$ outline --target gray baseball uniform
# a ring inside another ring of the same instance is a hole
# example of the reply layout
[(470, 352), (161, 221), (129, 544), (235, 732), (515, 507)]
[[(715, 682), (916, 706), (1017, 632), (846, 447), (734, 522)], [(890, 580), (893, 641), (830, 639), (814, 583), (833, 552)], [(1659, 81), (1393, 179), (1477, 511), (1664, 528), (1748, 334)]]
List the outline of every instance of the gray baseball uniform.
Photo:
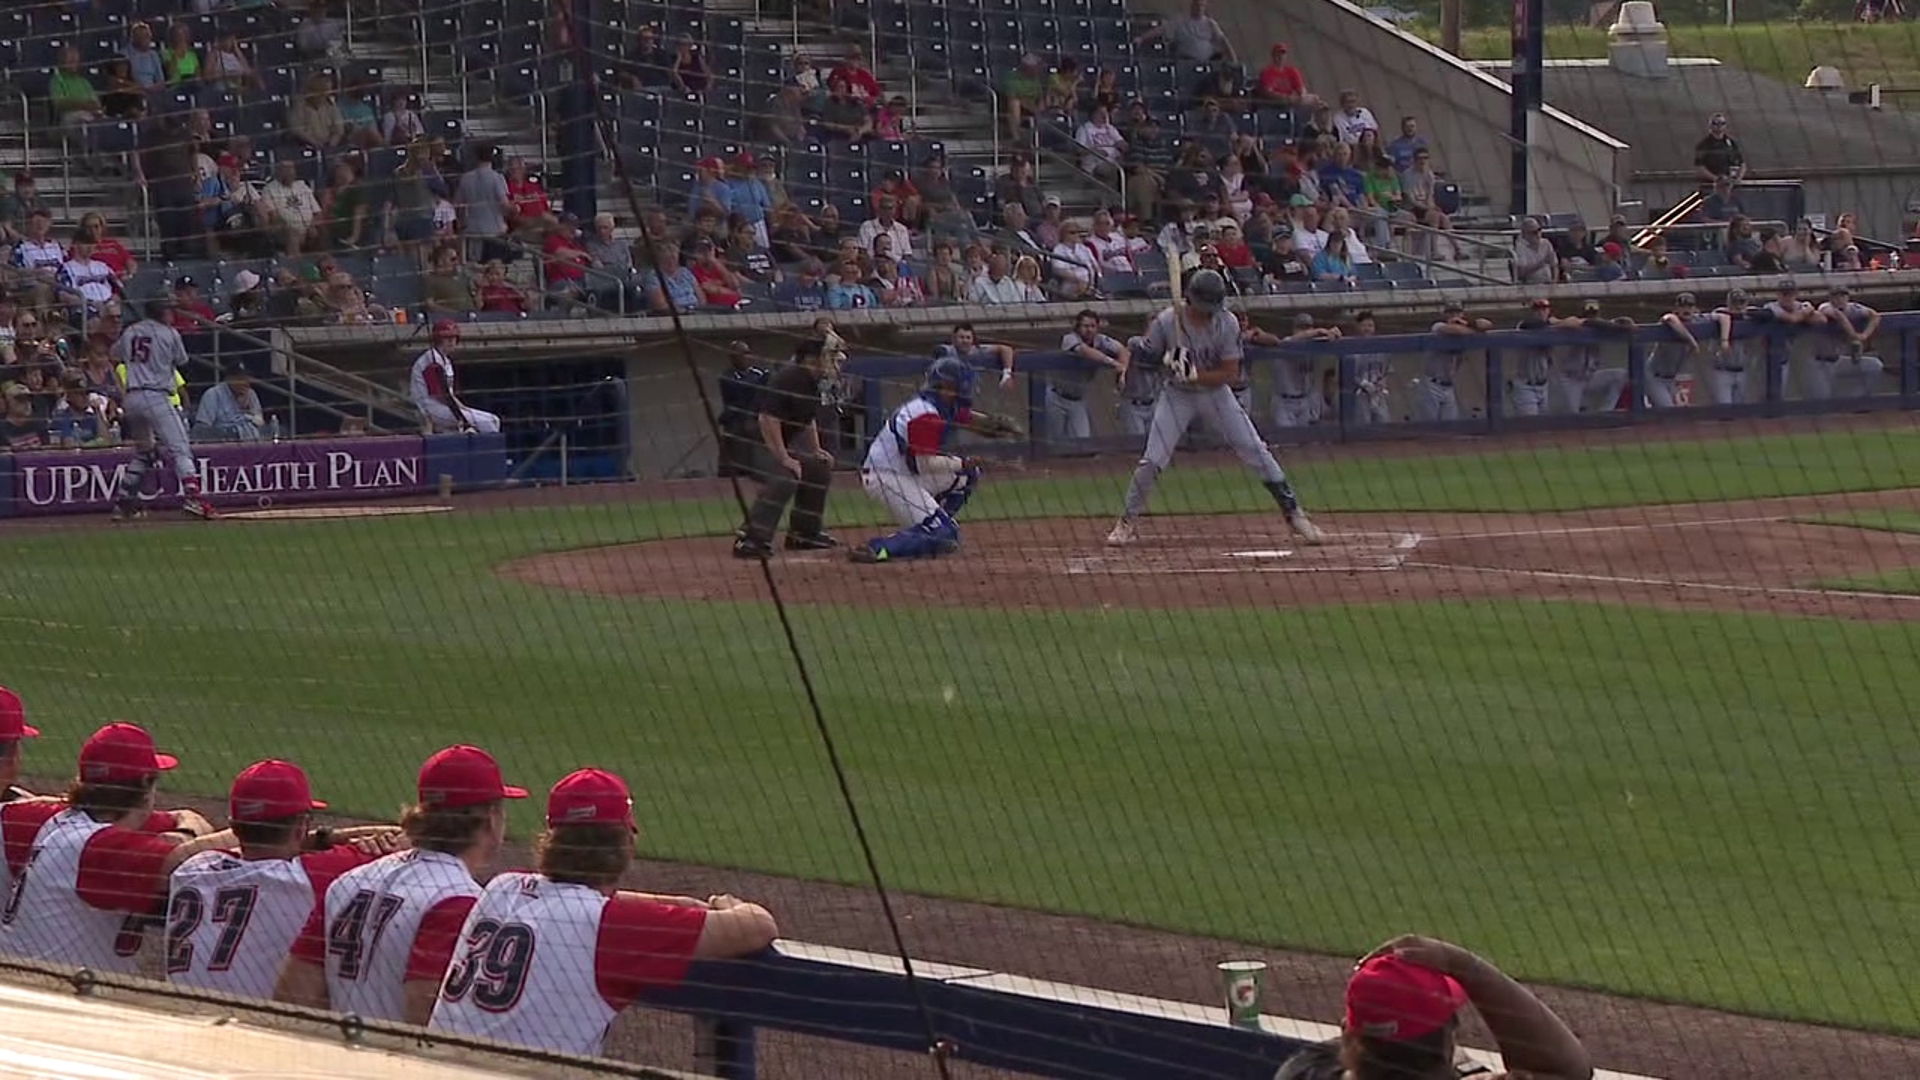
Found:
[[(1750, 337), (1742, 339), (1735, 339), (1729, 347), (1722, 348), (1716, 339), (1712, 344), (1702, 344), (1712, 350), (1713, 367), (1709, 374), (1709, 388), (1713, 403), (1719, 405), (1745, 403), (1750, 370), (1764, 368), (1767, 345), (1765, 337)], [(1717, 308), (1737, 322), (1743, 315), (1745, 308)]]
[(1314, 421), (1311, 398), (1319, 389), (1313, 384), (1317, 366), (1316, 358), (1309, 355), (1283, 355), (1274, 364), (1274, 394), (1272, 404), (1273, 423), (1280, 428), (1307, 426)]
[[(1820, 335), (1803, 380), (1803, 394), (1810, 399), (1824, 399), (1832, 396), (1836, 378), (1849, 375), (1859, 381), (1861, 396), (1872, 396), (1885, 366), (1880, 357), (1864, 354), (1864, 346), (1855, 349), (1838, 334), (1829, 332)], [(1857, 332), (1865, 328), (1874, 311), (1865, 305), (1850, 300), (1840, 305), (1829, 301), (1821, 304), (1818, 309), (1831, 323), (1846, 322)]]
[(1352, 421), (1355, 425), (1391, 422), (1387, 384), (1391, 360), (1390, 354), (1381, 353), (1365, 353), (1352, 355), (1355, 384), (1355, 398)]
[[(1461, 365), (1465, 356), (1465, 350), (1429, 351), (1423, 362), (1423, 387), (1418, 403), (1420, 419), (1431, 421), (1460, 419), (1455, 383)], [(1444, 321), (1433, 324), (1432, 333), (1439, 334), (1448, 323)]]
[[(1601, 412), (1613, 409), (1621, 391), (1628, 379), (1628, 372), (1623, 368), (1602, 368), (1602, 348), (1598, 343), (1573, 345), (1561, 350), (1559, 366), (1553, 377), (1554, 412), (1578, 413), (1595, 404)], [(1590, 319), (1587, 324), (1591, 328), (1598, 320)]]
[[(1093, 376), (1102, 369), (1090, 360), (1081, 368), (1051, 373), (1047, 376), (1045, 400), (1049, 439), (1056, 442), (1072, 439), (1085, 439), (1091, 436), (1090, 416), (1085, 398)], [(1077, 332), (1069, 332), (1062, 337), (1061, 350), (1071, 354), (1084, 344), (1109, 357), (1117, 357), (1123, 348), (1118, 341), (1105, 334), (1098, 334), (1091, 340), (1083, 340)]]
[(188, 360), (183, 340), (174, 328), (150, 319), (137, 322), (125, 330), (113, 347), (113, 357), (126, 367), (126, 384), (123, 408), (127, 439), (143, 454), (157, 449), (183, 482), (198, 477), (185, 421), (170, 399), (176, 385), (176, 373)]
[[(1125, 517), (1130, 520), (1144, 513), (1156, 475), (1170, 463), (1179, 441), (1196, 419), (1204, 419), (1223, 439), (1244, 464), (1258, 472), (1266, 485), (1284, 485), (1285, 474), (1227, 385), (1187, 386), (1170, 384), (1164, 387), (1155, 404), (1142, 459), (1127, 492)], [(1229, 361), (1243, 360), (1244, 350), (1238, 322), (1230, 312), (1221, 309), (1199, 326), (1189, 319), (1185, 326), (1185, 346), (1198, 372), (1215, 371)], [(1168, 308), (1153, 320), (1146, 336), (1146, 352), (1162, 356), (1176, 344), (1175, 318), (1180, 317), (1176, 308)]]
[(1122, 429), (1129, 436), (1144, 437), (1150, 428), (1156, 402), (1165, 381), (1159, 353), (1149, 351), (1146, 337), (1135, 336), (1127, 343), (1132, 360), (1120, 385), (1119, 417)]
[[(1647, 402), (1654, 408), (1674, 408), (1677, 403), (1677, 380), (1686, 367), (1693, 350), (1683, 341), (1669, 338), (1656, 340), (1649, 350), (1645, 366)], [(1672, 333), (1663, 329), (1661, 333)]]
[[(1515, 351), (1513, 369), (1508, 373), (1511, 380), (1511, 403), (1513, 414), (1520, 416), (1539, 416), (1547, 412), (1549, 384), (1554, 370), (1553, 354), (1551, 347), (1531, 347)], [(1516, 328), (1522, 331), (1546, 330), (1550, 325), (1545, 318), (1529, 316), (1518, 323)]]

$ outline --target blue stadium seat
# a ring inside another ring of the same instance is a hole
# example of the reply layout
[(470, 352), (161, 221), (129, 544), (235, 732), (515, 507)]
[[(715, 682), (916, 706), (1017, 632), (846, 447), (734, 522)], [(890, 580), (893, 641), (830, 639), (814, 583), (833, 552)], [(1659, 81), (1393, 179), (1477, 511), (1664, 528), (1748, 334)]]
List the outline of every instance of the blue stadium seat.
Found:
[(1417, 263), (1405, 261), (1396, 261), (1382, 265), (1384, 275), (1388, 280), (1401, 282), (1418, 279), (1424, 277), (1425, 272), (1423, 267)]

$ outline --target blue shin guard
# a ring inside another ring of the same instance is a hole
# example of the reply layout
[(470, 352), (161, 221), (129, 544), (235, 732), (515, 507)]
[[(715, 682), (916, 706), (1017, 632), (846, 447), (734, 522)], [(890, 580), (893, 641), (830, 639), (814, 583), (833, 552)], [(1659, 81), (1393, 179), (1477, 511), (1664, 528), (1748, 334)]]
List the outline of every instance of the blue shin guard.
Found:
[(958, 546), (959, 538), (957, 525), (946, 511), (941, 510), (913, 526), (905, 528), (887, 536), (870, 541), (870, 547), (888, 560), (929, 558), (948, 553)]

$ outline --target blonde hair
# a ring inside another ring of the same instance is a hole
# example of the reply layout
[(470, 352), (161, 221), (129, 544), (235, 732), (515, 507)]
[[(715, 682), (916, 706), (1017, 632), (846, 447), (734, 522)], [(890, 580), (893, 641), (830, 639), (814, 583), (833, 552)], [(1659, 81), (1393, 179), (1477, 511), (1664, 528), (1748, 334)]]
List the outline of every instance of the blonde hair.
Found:
[(1015, 263), (1012, 272), (1016, 280), (1020, 279), (1023, 271), (1031, 271), (1035, 284), (1040, 279), (1040, 268), (1036, 259), (1029, 255), (1021, 255)]

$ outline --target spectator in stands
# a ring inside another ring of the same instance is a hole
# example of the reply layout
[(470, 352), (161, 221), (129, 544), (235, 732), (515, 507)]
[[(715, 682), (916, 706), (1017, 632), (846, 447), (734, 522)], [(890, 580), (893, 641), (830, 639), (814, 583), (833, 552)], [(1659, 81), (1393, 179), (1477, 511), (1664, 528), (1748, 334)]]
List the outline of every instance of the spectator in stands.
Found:
[(1338, 207), (1360, 207), (1365, 205), (1366, 178), (1364, 174), (1354, 166), (1353, 148), (1345, 143), (1336, 145), (1332, 158), (1318, 170), (1318, 179), (1323, 199)]
[(347, 126), (338, 105), (332, 78), (324, 72), (314, 74), (308, 79), (305, 91), (287, 107), (287, 133), (315, 151), (324, 152), (341, 145), (345, 141)]
[(14, 175), (12, 192), (0, 197), (0, 232), (8, 243), (16, 243), (23, 233), (26, 221), (34, 212), (44, 210), (51, 216), (52, 208), (38, 193), (36, 180), (30, 172), (23, 170)]
[(1206, 68), (1189, 92), (1188, 101), (1200, 101), (1210, 97), (1223, 101), (1235, 101), (1245, 97), (1248, 89), (1242, 84), (1243, 72), (1236, 63), (1219, 62)]
[(202, 67), (200, 55), (192, 39), (191, 24), (185, 20), (175, 20), (169, 25), (167, 45), (161, 50), (162, 63), (169, 83), (176, 85), (189, 85), (199, 82)]
[(1223, 266), (1230, 270), (1248, 270), (1256, 268), (1257, 260), (1239, 223), (1230, 218), (1222, 217), (1216, 224), (1217, 236), (1214, 247)]
[(24, 451), (45, 448), (49, 442), (49, 431), (47, 421), (35, 413), (31, 392), (22, 382), (10, 381), (0, 386), (0, 396), (4, 397), (5, 413), (0, 418), (0, 447), (13, 451)]
[(1168, 201), (1176, 200), (1192, 204), (1197, 207), (1210, 196), (1218, 198), (1221, 192), (1218, 175), (1214, 170), (1211, 156), (1207, 148), (1197, 141), (1188, 141), (1183, 145), (1179, 163), (1169, 174), (1163, 190)]
[(1751, 260), (1760, 251), (1760, 243), (1755, 234), (1750, 220), (1743, 213), (1729, 219), (1724, 247), (1724, 253), (1731, 264), (1744, 269), (1750, 267)]
[(689, 313), (701, 304), (702, 291), (691, 270), (680, 264), (680, 245), (671, 241), (656, 243), (653, 258), (653, 268), (646, 272), (641, 279), (641, 288), (647, 302), (648, 311), (656, 315), (666, 315), (672, 312)]
[(91, 335), (81, 343), (78, 373), (89, 393), (106, 398), (110, 407), (108, 415), (110, 419), (117, 414), (119, 401), (123, 392), (119, 384), (110, 350), (110, 342)]
[[(897, 207), (896, 216), (911, 228), (925, 227), (927, 216), (926, 204), (921, 192), (902, 169), (888, 169), (878, 186), (871, 192), (871, 200), (876, 206), (881, 199), (892, 199)], [(939, 176), (938, 181), (944, 184), (944, 176)]]
[(53, 117), (63, 128), (76, 129), (100, 119), (103, 113), (101, 102), (91, 82), (81, 67), (79, 50), (72, 46), (64, 46), (59, 52), (57, 65), (49, 79), (47, 93), (48, 104)]
[(1355, 278), (1355, 265), (1349, 252), (1346, 234), (1342, 232), (1330, 232), (1324, 247), (1314, 256), (1310, 267), (1314, 280), (1328, 283), (1353, 282)]
[(1379, 125), (1371, 111), (1360, 103), (1358, 91), (1349, 89), (1340, 91), (1338, 110), (1333, 113), (1332, 120), (1335, 135), (1340, 142), (1350, 144), (1359, 141), (1361, 131), (1371, 131), (1378, 135)]
[(479, 309), (473, 286), (461, 271), (458, 249), (451, 245), (441, 245), (432, 252), (429, 269), (422, 277), (422, 285), (427, 309), (431, 315), (452, 314), (464, 314)]
[(1394, 170), (1391, 159), (1383, 155), (1372, 160), (1372, 166), (1366, 174), (1363, 193), (1364, 218), (1372, 225), (1374, 246), (1383, 249), (1391, 247), (1395, 230), (1414, 221), (1413, 216), (1401, 185), (1400, 174)]
[(1087, 151), (1082, 158), (1082, 168), (1101, 182), (1110, 186), (1117, 186), (1124, 153), (1127, 147), (1126, 141), (1111, 119), (1111, 114), (1104, 105), (1096, 105), (1075, 134), (1075, 141)]
[(1405, 935), (1389, 941), (1364, 957), (1347, 984), (1345, 1016), (1341, 1038), (1301, 1050), (1281, 1066), (1274, 1080), (1451, 1080), (1456, 1074), (1457, 1035), (1462, 1007), (1472, 1004), (1494, 1037), (1506, 1070), (1530, 1080), (1588, 1080), (1594, 1069), (1579, 1039), (1534, 995), (1483, 958), (1449, 942)]
[(849, 142), (858, 142), (871, 135), (873, 127), (871, 111), (852, 95), (848, 81), (840, 78), (829, 79), (829, 94), (821, 109), (819, 125), (824, 137), (843, 139)]
[(1700, 208), (1701, 219), (1710, 222), (1727, 222), (1746, 212), (1734, 191), (1734, 182), (1729, 176), (1717, 176), (1712, 182), (1711, 189), (1702, 202)]
[(583, 238), (583, 246), (590, 257), (587, 284), (596, 306), (607, 312), (636, 315), (641, 309), (642, 300), (631, 283), (634, 266), (634, 244), (616, 234), (616, 219), (612, 213), (600, 212), (593, 218), (591, 231)]
[(454, 200), (462, 232), (468, 241), (468, 259), (481, 261), (511, 261), (518, 254), (505, 240), (513, 207), (506, 181), (494, 167), (495, 148), (488, 143), (475, 147), (473, 167), (460, 177)]
[(93, 257), (106, 264), (116, 277), (123, 281), (137, 271), (138, 263), (123, 243), (109, 234), (105, 217), (97, 211), (87, 211), (80, 219), (75, 232), (75, 239), (84, 238), (93, 245)]
[(27, 217), (23, 234), (13, 249), (12, 264), (20, 274), (15, 293), (23, 291), (26, 306), (36, 308), (48, 307), (54, 299), (58, 275), (67, 258), (61, 244), (51, 236), (51, 212), (44, 207), (34, 209)]
[(1093, 85), (1083, 90), (1075, 105), (1076, 112), (1089, 115), (1095, 107), (1105, 107), (1111, 117), (1117, 116), (1125, 103), (1125, 98), (1118, 85), (1118, 68), (1108, 65), (1100, 68), (1096, 73)]
[(62, 300), (85, 315), (81, 322), (89, 321), (121, 291), (122, 284), (108, 265), (96, 258), (91, 240), (83, 234), (77, 233), (72, 237), (66, 260), (59, 271), (58, 289)]
[(1125, 133), (1127, 144), (1122, 161), (1127, 176), (1125, 212), (1136, 218), (1148, 221), (1157, 217), (1168, 176), (1175, 168), (1175, 152), (1173, 144), (1143, 103), (1135, 102), (1131, 107), (1133, 122)]
[(1064, 213), (1062, 203), (1057, 195), (1049, 195), (1044, 199), (1042, 214), (1039, 220), (1031, 222), (1028, 232), (1033, 242), (1044, 252), (1048, 252), (1060, 241), (1064, 224)]
[(1839, 227), (1830, 232), (1826, 241), (1829, 256), (1830, 268), (1835, 271), (1856, 271), (1864, 268), (1864, 263), (1860, 249), (1854, 241), (1851, 233), (1846, 227)]
[(333, 166), (332, 181), (320, 200), (327, 244), (335, 249), (356, 249), (371, 245), (375, 239), (373, 216), (375, 208), (372, 185), (363, 181), (351, 158), (340, 158)]
[(1053, 289), (1059, 296), (1069, 299), (1082, 299), (1097, 295), (1100, 285), (1101, 260), (1087, 242), (1088, 229), (1077, 220), (1062, 223), (1060, 240), (1052, 247), (1051, 274)]
[(1791, 269), (1798, 270), (1818, 269), (1824, 249), (1822, 243), (1816, 235), (1811, 219), (1801, 218), (1792, 235), (1786, 238), (1782, 246), (1781, 256)]
[(924, 306), (926, 298), (923, 289), (916, 278), (902, 275), (899, 262), (891, 257), (876, 257), (874, 278), (868, 285), (877, 295), (881, 306), (885, 308), (902, 308)]
[(868, 275), (855, 260), (849, 258), (841, 261), (837, 271), (827, 278), (826, 299), (826, 310), (848, 310), (873, 308), (879, 306), (879, 298), (865, 282)]
[(1319, 98), (1309, 92), (1302, 71), (1290, 61), (1289, 46), (1285, 43), (1275, 43), (1270, 50), (1270, 62), (1258, 73), (1253, 94), (1262, 104), (1275, 104), (1296, 108), (1314, 108), (1323, 104)]
[(805, 142), (808, 137), (807, 121), (802, 109), (803, 93), (797, 83), (789, 80), (765, 100), (759, 116), (760, 125), (759, 136), (762, 141), (781, 147), (791, 147)]
[(1205, 63), (1223, 59), (1238, 64), (1237, 54), (1229, 37), (1217, 21), (1208, 12), (1208, 0), (1190, 0), (1189, 12), (1185, 17), (1177, 16), (1165, 18), (1154, 27), (1133, 39), (1136, 46), (1158, 39), (1164, 39), (1175, 59), (1188, 63)]
[(60, 388), (61, 394), (49, 418), (49, 435), (55, 445), (66, 448), (93, 448), (111, 445), (112, 404), (105, 396), (89, 391), (86, 377), (76, 371), (61, 375)]
[(780, 263), (801, 263), (811, 257), (819, 257), (823, 252), (823, 247), (814, 234), (811, 221), (793, 203), (779, 208), (774, 212), (770, 230), (770, 248)]
[(817, 311), (826, 309), (827, 302), (824, 265), (819, 259), (810, 257), (801, 261), (793, 275), (784, 280), (775, 291), (775, 300), (783, 307), (798, 311)]
[(222, 379), (202, 394), (196, 409), (190, 434), (195, 441), (256, 442), (263, 441), (266, 423), (261, 403), (244, 366), (236, 365), (226, 370)]
[(1598, 260), (1592, 267), (1592, 280), (1604, 283), (1625, 280), (1632, 275), (1625, 264), (1625, 250), (1618, 244), (1610, 241), (1600, 246)]
[(274, 179), (262, 189), (262, 203), (272, 209), (267, 229), (280, 243), (286, 255), (294, 256), (325, 244), (319, 226), (322, 219), (322, 208), (310, 185), (299, 176), (297, 163), (293, 159), (284, 157), (276, 162)]
[(207, 52), (205, 68), (206, 81), (211, 86), (239, 94), (249, 91), (264, 90), (264, 81), (249, 60), (246, 49), (239, 40), (239, 35), (233, 29), (225, 29), (218, 34), (214, 46)]
[(142, 20), (132, 24), (129, 29), (129, 40), (125, 55), (133, 81), (144, 90), (164, 85), (167, 81), (167, 72), (160, 50), (156, 47), (151, 26)]
[(997, 205), (1003, 208), (1010, 203), (1020, 205), (1028, 218), (1038, 217), (1043, 211), (1043, 197), (1034, 180), (1033, 161), (1026, 154), (1016, 154), (1010, 160), (1009, 171), (995, 181), (994, 196)]
[(875, 216), (862, 224), (858, 236), (861, 246), (871, 252), (876, 236), (886, 235), (891, 239), (891, 255), (897, 258), (911, 258), (913, 254), (910, 233), (905, 224), (897, 219), (898, 206), (890, 196), (875, 200), (874, 206)]
[(1417, 119), (1412, 115), (1402, 116), (1399, 135), (1385, 145), (1385, 151), (1397, 172), (1405, 173), (1414, 167), (1416, 154), (1429, 148), (1428, 140), (1419, 132)]
[(130, 62), (123, 56), (109, 60), (105, 66), (103, 77), (104, 84), (100, 99), (103, 113), (107, 116), (118, 119), (136, 118), (144, 114), (146, 106), (144, 90), (133, 76)]
[(690, 39), (684, 38), (677, 41), (672, 73), (672, 87), (682, 94), (696, 97), (704, 95), (712, 82), (712, 74), (707, 64), (703, 46)]
[(1117, 229), (1111, 212), (1103, 207), (1093, 214), (1091, 230), (1086, 242), (1092, 250), (1103, 273), (1133, 273), (1137, 271), (1136, 256), (1151, 250), (1151, 245), (1143, 239), (1129, 236)]
[(418, 100), (413, 91), (407, 88), (402, 87), (389, 90), (386, 101), (386, 108), (381, 118), (380, 125), (382, 140), (387, 146), (409, 146), (411, 158), (413, 143), (425, 138), (425, 124), (418, 108)]
[(424, 140), (416, 139), (410, 147), (408, 155), (395, 171), (386, 188), (386, 199), (382, 215), (387, 223), (386, 242), (424, 265), (426, 247), (435, 235), (434, 214), (437, 201), (424, 173)]
[(1051, 245), (1043, 245), (1030, 227), (1030, 222), (1023, 208), (1017, 202), (1003, 207), (1001, 236), (1012, 245), (1015, 256), (1036, 250), (1045, 252)]
[(1013, 277), (1021, 293), (1019, 302), (1032, 303), (1040, 303), (1048, 300), (1039, 260), (1033, 256), (1022, 254), (1013, 263)]
[(1028, 52), (1022, 56), (1018, 66), (1003, 77), (1000, 93), (1009, 135), (1018, 141), (1025, 124), (1032, 122), (1034, 115), (1042, 108), (1046, 93), (1046, 75), (1041, 59), (1036, 53)]
[(1558, 280), (1559, 270), (1558, 257), (1551, 244), (1542, 235), (1541, 222), (1532, 216), (1522, 220), (1520, 233), (1515, 239), (1511, 253), (1513, 281), (1518, 284), (1529, 285), (1550, 284)]
[(345, 23), (332, 12), (330, 0), (308, 0), (306, 13), (295, 29), (295, 44), (303, 55), (314, 59), (338, 55), (344, 49)]
[(863, 49), (857, 43), (849, 46), (844, 58), (829, 74), (829, 83), (835, 79), (846, 80), (853, 97), (868, 107), (878, 104), (883, 94), (882, 85), (870, 69)]
[(874, 114), (875, 136), (883, 140), (900, 141), (909, 137), (912, 132), (911, 106), (903, 95), (896, 94), (876, 108)]
[[(216, 315), (196, 279), (188, 275), (182, 275), (172, 280), (170, 287), (178, 316), (177, 326), (183, 330), (199, 329), (216, 321)], [(337, 272), (338, 268), (330, 265), (329, 274)]]
[(241, 177), (239, 160), (230, 154), (222, 154), (218, 160), (215, 174), (201, 182), (200, 203), (206, 229), (205, 242), (209, 255), (216, 258), (231, 254), (255, 253), (265, 218), (258, 189)]
[(509, 205), (508, 227), (517, 245), (538, 246), (544, 243), (551, 227), (558, 219), (542, 181), (530, 172), (529, 167), (523, 158), (516, 156), (507, 159), (505, 174)]
[(479, 311), (484, 312), (526, 315), (531, 311), (531, 305), (525, 293), (509, 281), (504, 263), (498, 260), (489, 260), (483, 265), (481, 278), (475, 290)]
[(1234, 139), (1238, 132), (1233, 119), (1222, 109), (1218, 98), (1210, 96), (1202, 100), (1198, 113), (1188, 117), (1185, 133), (1185, 140), (1188, 145), (1197, 144), (1204, 147), (1211, 156), (1218, 157), (1230, 152)]
[(1715, 113), (1709, 118), (1707, 134), (1696, 144), (1694, 162), (1696, 177), (1703, 188), (1713, 185), (1715, 181), (1723, 177), (1736, 184), (1743, 179), (1747, 168), (1743, 153), (1736, 140), (1730, 135), (1727, 117), (1722, 113)]
[(750, 225), (736, 215), (729, 222), (728, 238), (722, 254), (730, 269), (745, 280), (760, 283), (773, 283), (781, 276), (769, 249), (761, 243)]
[(581, 240), (577, 221), (570, 215), (562, 215), (550, 221), (541, 240), (542, 266), (547, 306), (561, 311), (603, 314), (608, 312), (588, 312), (594, 298), (587, 287), (586, 272), (593, 259)]
[(1241, 154), (1230, 153), (1219, 159), (1221, 198), (1226, 211), (1238, 221), (1243, 221), (1252, 212), (1256, 187)]
[(970, 302), (977, 304), (1000, 304), (1021, 302), (1025, 296), (1024, 288), (1012, 276), (1009, 256), (1003, 251), (997, 249), (988, 256), (986, 271), (974, 278), (969, 295)]
[(752, 228), (758, 248), (770, 247), (770, 235), (767, 223), (769, 214), (774, 205), (771, 194), (757, 174), (758, 162), (751, 153), (743, 151), (732, 162), (725, 182), (727, 198), (726, 206), (730, 216), (737, 215)]
[(273, 325), (274, 321), (267, 311), (268, 293), (262, 276), (249, 268), (237, 272), (229, 285), (229, 311), (220, 315), (217, 321), (223, 325), (241, 329), (259, 330)]
[(1551, 237), (1560, 265), (1563, 277), (1570, 271), (1579, 267), (1596, 265), (1599, 260), (1599, 247), (1584, 221), (1576, 220), (1569, 225), (1564, 233)]
[(1299, 254), (1295, 248), (1297, 233), (1279, 233), (1274, 235), (1270, 252), (1262, 261), (1261, 266), (1264, 275), (1272, 280), (1285, 283), (1303, 283), (1312, 281), (1311, 262)]
[(661, 89), (670, 87), (673, 83), (674, 57), (660, 45), (658, 26), (643, 23), (636, 31), (634, 43), (628, 51), (620, 75), (621, 82), (630, 89)]

